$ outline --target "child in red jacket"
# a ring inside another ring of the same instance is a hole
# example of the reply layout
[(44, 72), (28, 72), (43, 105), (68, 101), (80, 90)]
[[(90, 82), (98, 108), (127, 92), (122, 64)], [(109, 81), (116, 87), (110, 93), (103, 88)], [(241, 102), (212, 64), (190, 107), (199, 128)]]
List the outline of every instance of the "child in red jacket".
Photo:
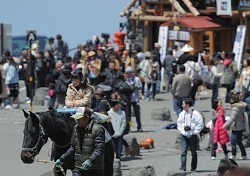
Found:
[(227, 129), (224, 129), (223, 126), (225, 122), (225, 113), (224, 109), (222, 105), (222, 101), (219, 99), (217, 100), (215, 100), (212, 107), (215, 111), (215, 115), (213, 121), (214, 126), (213, 135), (213, 142), (211, 154), (211, 158), (213, 161), (216, 157), (217, 142), (218, 143), (220, 143), (224, 153), (225, 157), (225, 160), (228, 156), (228, 153), (226, 145), (230, 140)]

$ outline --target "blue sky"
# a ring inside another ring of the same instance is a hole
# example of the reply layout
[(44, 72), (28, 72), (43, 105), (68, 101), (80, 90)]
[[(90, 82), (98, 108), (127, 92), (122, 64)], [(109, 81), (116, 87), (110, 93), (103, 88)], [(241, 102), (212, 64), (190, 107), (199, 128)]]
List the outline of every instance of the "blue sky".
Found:
[(79, 43), (85, 43), (86, 39), (91, 39), (94, 34), (99, 36), (103, 32), (113, 34), (114, 32), (119, 30), (119, 22), (124, 22), (126, 18), (121, 18), (120, 13), (130, 2), (132, 0), (60, 0), (44, 0), (40, 1), (34, 0), (1, 0), (0, 11), (0, 22), (3, 23), (12, 25), (12, 35), (26, 35), (26, 30), (36, 30), (38, 35), (54, 36), (59, 33), (62, 34), (64, 40), (69, 44), (69, 48), (73, 48)]

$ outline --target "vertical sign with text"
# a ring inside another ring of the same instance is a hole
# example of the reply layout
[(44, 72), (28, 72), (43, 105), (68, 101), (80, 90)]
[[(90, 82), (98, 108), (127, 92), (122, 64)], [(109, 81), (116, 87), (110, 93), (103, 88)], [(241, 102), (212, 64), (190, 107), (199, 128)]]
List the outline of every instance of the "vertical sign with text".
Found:
[(245, 39), (246, 30), (246, 26), (244, 25), (239, 25), (237, 28), (235, 38), (234, 44), (233, 51), (235, 54), (235, 59), (234, 59), (237, 65), (238, 70), (239, 70), (241, 62), (243, 51)]
[(159, 43), (161, 47), (160, 49), (161, 61), (162, 63), (166, 54), (167, 47), (168, 35), (168, 26), (160, 26), (159, 30), (158, 43)]

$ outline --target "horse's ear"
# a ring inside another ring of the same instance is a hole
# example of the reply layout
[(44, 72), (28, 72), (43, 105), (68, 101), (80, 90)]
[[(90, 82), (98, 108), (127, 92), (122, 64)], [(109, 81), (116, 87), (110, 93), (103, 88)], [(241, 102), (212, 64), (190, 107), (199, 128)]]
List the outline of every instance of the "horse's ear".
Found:
[(39, 119), (37, 115), (30, 111), (28, 112), (30, 112), (30, 116), (34, 123), (35, 122), (39, 122)]
[(25, 118), (28, 118), (29, 116), (29, 115), (23, 108), (22, 110)]

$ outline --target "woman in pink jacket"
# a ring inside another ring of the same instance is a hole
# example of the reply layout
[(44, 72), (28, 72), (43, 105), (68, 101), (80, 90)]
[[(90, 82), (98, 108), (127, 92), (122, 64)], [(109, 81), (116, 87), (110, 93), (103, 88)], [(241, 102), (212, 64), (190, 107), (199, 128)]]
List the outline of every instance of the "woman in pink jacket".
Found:
[(220, 100), (215, 100), (213, 105), (213, 109), (216, 111), (215, 114), (213, 121), (214, 125), (213, 146), (212, 144), (211, 158), (213, 161), (216, 157), (217, 142), (218, 143), (220, 143), (222, 147), (225, 156), (225, 160), (228, 156), (228, 152), (227, 150), (226, 143), (228, 143), (230, 141), (227, 129), (224, 129), (223, 126), (225, 122), (225, 115), (224, 117), (225, 112), (223, 107), (222, 105), (222, 101)]

